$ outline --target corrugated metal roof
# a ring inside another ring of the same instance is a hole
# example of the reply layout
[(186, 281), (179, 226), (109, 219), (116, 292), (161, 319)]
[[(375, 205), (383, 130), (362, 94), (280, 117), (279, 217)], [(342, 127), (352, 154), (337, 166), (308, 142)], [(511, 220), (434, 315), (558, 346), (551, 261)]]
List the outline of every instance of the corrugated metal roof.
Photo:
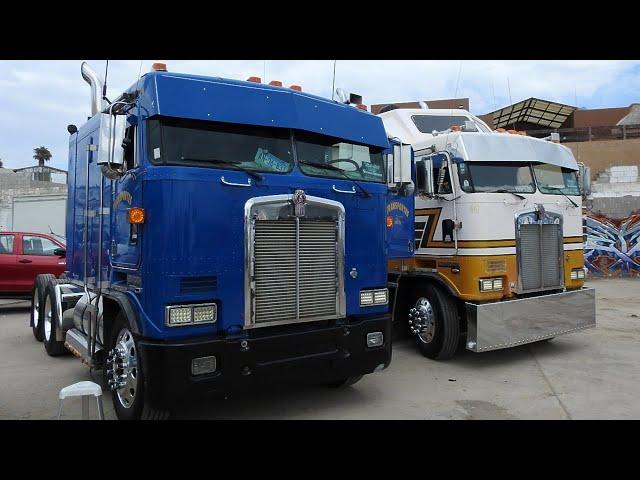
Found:
[(625, 125), (640, 125), (640, 104), (633, 104), (629, 107), (631, 111), (616, 124), (620, 126)]
[(519, 123), (528, 123), (548, 128), (559, 128), (576, 109), (575, 107), (532, 97), (517, 103), (492, 112), (494, 128), (504, 128)]

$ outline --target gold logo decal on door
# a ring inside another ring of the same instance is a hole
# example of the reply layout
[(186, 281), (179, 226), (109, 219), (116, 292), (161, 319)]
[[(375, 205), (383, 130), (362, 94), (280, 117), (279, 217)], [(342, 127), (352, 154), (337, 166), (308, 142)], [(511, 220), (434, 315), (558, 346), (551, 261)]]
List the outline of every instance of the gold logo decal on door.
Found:
[(130, 205), (132, 204), (132, 196), (129, 192), (125, 191), (121, 191), (117, 196), (114, 202), (114, 207), (112, 208), (116, 209), (120, 203), (124, 200), (125, 201)]

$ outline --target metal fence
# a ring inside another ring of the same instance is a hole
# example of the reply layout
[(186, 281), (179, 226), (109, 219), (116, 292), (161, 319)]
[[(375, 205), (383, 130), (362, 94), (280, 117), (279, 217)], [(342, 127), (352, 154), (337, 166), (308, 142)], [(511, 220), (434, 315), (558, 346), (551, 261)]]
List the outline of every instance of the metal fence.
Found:
[(640, 124), (630, 125), (595, 127), (574, 128), (560, 129), (534, 130), (527, 130), (527, 135), (541, 138), (549, 136), (551, 133), (556, 132), (560, 134), (560, 140), (562, 143), (571, 142), (581, 142), (603, 140), (623, 140), (635, 138), (640, 138)]

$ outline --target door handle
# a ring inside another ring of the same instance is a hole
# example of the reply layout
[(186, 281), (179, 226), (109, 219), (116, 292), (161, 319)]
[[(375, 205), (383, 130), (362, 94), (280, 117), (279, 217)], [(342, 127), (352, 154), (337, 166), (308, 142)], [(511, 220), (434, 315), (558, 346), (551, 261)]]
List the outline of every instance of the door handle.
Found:
[(25, 263), (24, 264), (28, 263), (32, 263), (32, 261), (27, 259), (22, 259), (17, 262), (21, 263)]
[(245, 187), (250, 187), (252, 184), (251, 179), (248, 179), (246, 184), (230, 182), (226, 180), (225, 180), (224, 176), (221, 176), (220, 180), (222, 184), (230, 186)]
[(355, 186), (352, 186), (352, 190), (341, 190), (335, 187), (337, 186), (333, 185), (332, 188), (332, 190), (339, 193), (352, 194), (356, 194), (356, 191)]

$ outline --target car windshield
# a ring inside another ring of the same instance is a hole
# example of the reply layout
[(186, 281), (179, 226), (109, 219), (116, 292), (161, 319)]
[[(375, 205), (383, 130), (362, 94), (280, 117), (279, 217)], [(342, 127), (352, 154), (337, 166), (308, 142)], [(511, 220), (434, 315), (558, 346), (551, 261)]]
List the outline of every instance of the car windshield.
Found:
[(297, 132), (295, 135), (296, 151), (301, 170), (307, 175), (337, 178), (343, 178), (347, 177), (354, 180), (358, 180), (381, 183), (385, 181), (385, 174), (384, 161), (381, 148), (347, 142), (336, 138), (311, 134), (304, 132)]
[(466, 192), (491, 192), (534, 193), (536, 189), (530, 165), (528, 163), (508, 162), (493, 163), (479, 162), (462, 162), (458, 164), (458, 170), (461, 188)]
[(579, 187), (578, 183), (577, 172), (573, 170), (554, 165), (546, 164), (535, 164), (533, 167), (537, 184), (541, 192), (546, 194), (569, 195), (575, 196), (580, 195)]
[(235, 169), (279, 173), (285, 173), (291, 170), (293, 163), (290, 135), (287, 129), (257, 127), (253, 126), (163, 118), (162, 120), (154, 119), (148, 121), (148, 155), (153, 163), (169, 165), (186, 165)]

